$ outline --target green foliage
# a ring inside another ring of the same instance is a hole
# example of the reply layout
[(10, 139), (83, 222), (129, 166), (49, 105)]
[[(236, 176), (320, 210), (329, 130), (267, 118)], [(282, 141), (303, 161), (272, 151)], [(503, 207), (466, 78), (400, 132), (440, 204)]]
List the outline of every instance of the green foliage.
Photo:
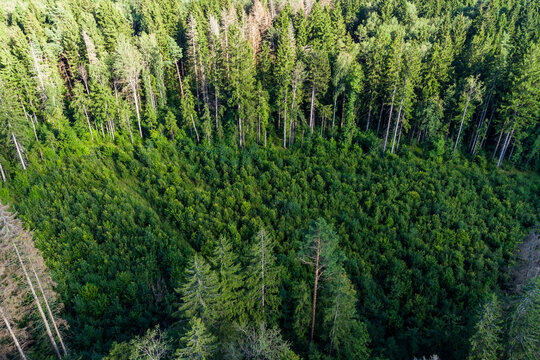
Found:
[(502, 335), (502, 309), (497, 295), (493, 294), (483, 307), (480, 314), (480, 318), (475, 327), (475, 332), (471, 340), (471, 347), (468, 359), (480, 359), (491, 360), (500, 358), (500, 353), (502, 349), (501, 339)]
[(185, 347), (176, 350), (176, 359), (181, 360), (204, 360), (213, 358), (213, 354), (216, 350), (216, 338), (209, 334), (203, 322), (200, 318), (193, 318), (190, 322), (190, 326), (191, 328), (181, 340)]

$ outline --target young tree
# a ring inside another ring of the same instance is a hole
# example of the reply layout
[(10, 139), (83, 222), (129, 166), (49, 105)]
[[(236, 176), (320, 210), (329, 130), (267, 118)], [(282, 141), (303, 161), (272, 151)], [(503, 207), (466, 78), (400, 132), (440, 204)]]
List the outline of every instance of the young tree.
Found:
[(328, 331), (328, 335), (330, 354), (335, 353), (338, 358), (347, 359), (369, 359), (369, 353), (368, 346), (369, 336), (366, 326), (358, 320), (356, 312), (357, 299), (356, 298), (356, 292), (344, 269), (341, 269), (334, 280), (330, 283), (330, 294), (324, 311), (323, 320), (324, 328)]
[(519, 360), (532, 359), (536, 359), (539, 355), (540, 333), (540, 277), (535, 277), (531, 281), (519, 297), (512, 316), (508, 334), (509, 338), (508, 358)]
[(186, 270), (186, 278), (185, 283), (181, 285), (177, 291), (181, 296), (181, 302), (180, 309), (186, 318), (191, 318), (196, 317), (201, 319), (207, 325), (214, 322), (219, 299), (219, 283), (215, 272), (211, 270), (210, 265), (199, 255), (195, 255)]
[(195, 317), (190, 322), (191, 329), (188, 332), (181, 340), (185, 347), (176, 351), (176, 358), (179, 360), (201, 360), (212, 359), (213, 355), (217, 348), (217, 339), (209, 333), (203, 322), (200, 318)]
[(213, 252), (210, 262), (213, 266), (218, 276), (219, 288), (219, 294), (216, 303), (219, 318), (228, 323), (239, 320), (244, 313), (244, 309), (241, 302), (244, 297), (242, 289), (244, 282), (244, 277), (240, 270), (240, 265), (236, 253), (233, 249), (232, 243), (225, 237), (221, 236), (218, 240)]
[(475, 326), (475, 332), (470, 341), (471, 346), (468, 358), (470, 360), (495, 360), (500, 358), (500, 353), (502, 349), (501, 337), (502, 335), (502, 309), (498, 298), (496, 294), (492, 294), (489, 300), (483, 305), (479, 320)]
[(321, 280), (326, 280), (331, 276), (335, 275), (338, 265), (339, 256), (337, 248), (338, 242), (337, 236), (330, 225), (324, 219), (320, 218), (311, 222), (300, 253), (300, 260), (304, 263), (313, 268), (314, 275), (312, 309), (312, 313), (310, 337), (310, 341), (313, 341), (314, 336), (317, 307), (317, 296)]

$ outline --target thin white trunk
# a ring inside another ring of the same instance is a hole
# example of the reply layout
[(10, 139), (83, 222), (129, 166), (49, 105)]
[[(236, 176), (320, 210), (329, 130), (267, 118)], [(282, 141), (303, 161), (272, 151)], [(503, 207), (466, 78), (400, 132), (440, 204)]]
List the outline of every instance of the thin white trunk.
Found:
[(2, 178), (3, 182), (6, 182), (6, 177), (2, 166), (0, 162), (0, 174)]
[(392, 155), (394, 152), (395, 145), (396, 143), (396, 139), (400, 122), (402, 109), (404, 100), (406, 84), (407, 83), (407, 79), (405, 79), (404, 82), (403, 91), (399, 109), (398, 113), (397, 122), (395, 128), (392, 144), (391, 151)]
[(58, 328), (52, 312), (48, 302), (47, 298), (37, 274), (34, 267), (32, 266), (31, 268), (34, 275), (36, 279), (39, 289), (42, 294), (48, 314), (50, 318), (63, 351), (65, 357), (67, 355), (67, 351), (61, 335)]
[(26, 166), (23, 159), (21, 150), (15, 136), (13, 132), (11, 133), (12, 137), (16, 150), (22, 166), (24, 171), (25, 169), (26, 171)]
[(466, 104), (463, 114), (458, 133), (455, 144), (453, 149), (452, 158), (453, 160), (455, 153), (456, 149), (459, 142), (460, 137), (466, 114), (470, 100), (472, 95), (472, 91), (469, 91), (469, 93)]
[(312, 87), (311, 101), (310, 112), (310, 120), (309, 125), (310, 123), (311, 132), (313, 135), (314, 127), (314, 111), (315, 93), (315, 84), (313, 84)]
[(0, 306), (0, 313), (8, 331), (13, 340), (14, 343), (17, 349), (22, 360), (26, 360), (27, 359), (17, 338), (11, 327), (9, 322), (2, 308)]
[(198, 143), (200, 142), (199, 137), (199, 136), (194, 120), (193, 114), (191, 114), (192, 125), (196, 134), (197, 142)]
[(131, 83), (132, 91), (133, 96), (135, 104), (137, 117), (138, 122), (138, 126), (141, 139), (143, 138), (141, 123), (139, 108), (138, 101), (136, 86), (136, 85), (133, 80)]
[(13, 241), (12, 243), (26, 279), (29, 286), (41, 317), (44, 323), (47, 334), (50, 340), (51, 344), (58, 359), (61, 359), (61, 355), (59, 351), (58, 347), (52, 333), (48, 322), (44, 312), (29, 275), (26, 269), (26, 267), (21, 257), (16, 245)]
[(94, 138), (92, 130), (91, 125), (87, 111), (85, 104), (83, 104), (83, 109), (89, 128), (91, 135), (92, 141), (94, 141)]

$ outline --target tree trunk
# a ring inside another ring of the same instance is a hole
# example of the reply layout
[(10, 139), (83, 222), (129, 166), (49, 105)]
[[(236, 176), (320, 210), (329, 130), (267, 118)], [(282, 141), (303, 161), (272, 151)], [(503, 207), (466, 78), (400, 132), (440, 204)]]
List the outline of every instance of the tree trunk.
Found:
[(183, 98), (184, 94), (183, 92), (183, 88), (182, 81), (178, 64), (178, 60), (177, 62), (176, 60), (175, 65), (177, 73), (178, 81), (179, 81), (180, 89), (181, 98)]
[(83, 104), (83, 109), (89, 128), (91, 135), (92, 141), (94, 141), (94, 138), (92, 130), (91, 125), (87, 111), (85, 104)]
[(333, 139), (334, 136), (334, 128), (335, 124), (336, 110), (337, 100), (337, 96), (335, 96), (334, 99), (333, 109), (332, 126), (331, 135)]
[(135, 104), (137, 117), (138, 122), (138, 126), (141, 139), (143, 138), (141, 122), (139, 109), (138, 98), (137, 94), (136, 85), (133, 83), (131, 84), (133, 96)]
[(312, 88), (311, 100), (310, 113), (310, 122), (309, 122), (311, 130), (311, 134), (313, 134), (314, 128), (314, 112), (315, 94), (315, 86), (313, 83)]
[(384, 144), (383, 149), (383, 155), (386, 151), (387, 143), (390, 129), (391, 125), (391, 121), (394, 103), (397, 86), (398, 75), (396, 73), (396, 79), (392, 95), (391, 105), (390, 110), (388, 123), (386, 132)]
[(317, 243), (316, 259), (315, 268), (315, 273), (314, 286), (313, 295), (312, 318), (311, 330), (310, 337), (310, 341), (313, 342), (314, 334), (314, 330), (316, 315), (316, 309), (317, 295), (319, 275), (319, 267), (320, 249), (321, 241), (319, 236)]
[(23, 159), (22, 155), (21, 150), (15, 136), (13, 132), (12, 133), (12, 139), (14, 143), (16, 150), (22, 166), (24, 171), (25, 169), (26, 171), (26, 166)]
[(12, 242), (14, 248), (17, 256), (20, 263), (27, 282), (31, 290), (34, 299), (38, 308), (41, 317), (44, 323), (46, 331), (52, 346), (57, 357), (61, 360), (61, 355), (59, 351), (58, 347), (52, 333), (47, 319), (43, 310), (40, 302), (35, 290), (32, 282), (29, 276), (23, 261), (17, 248), (16, 243)]
[(470, 90), (469, 93), (464, 111), (460, 125), (460, 126), (456, 140), (453, 150), (452, 157), (453, 160), (455, 153), (456, 149), (459, 142), (460, 137), (462, 130), (463, 125), (466, 114), (472, 93)]
[(284, 108), (284, 112), (283, 131), (284, 129), (283, 138), (283, 148), (286, 148), (286, 140), (287, 122), (287, 89), (285, 89)]
[(11, 327), (7, 318), (2, 308), (0, 306), (0, 314), (3, 320), (10, 335), (11, 336), (16, 347), (22, 360), (26, 360), (27, 359), (17, 338)]
[(403, 92), (402, 96), (398, 113), (397, 122), (395, 128), (392, 144), (391, 151), (392, 155), (394, 152), (395, 145), (396, 143), (396, 139), (401, 118), (401, 114), (404, 100), (406, 83), (407, 83), (407, 79), (404, 80)]
[(61, 335), (58, 328), (52, 312), (48, 302), (47, 298), (40, 281), (38, 276), (33, 266), (31, 268), (36, 279), (39, 289), (43, 296), (45, 304), (47, 311), (52, 323), (55, 330), (55, 332), (58, 338), (64, 354), (64, 356), (67, 356), (67, 351)]
[(264, 233), (262, 233), (261, 236), (261, 283), (262, 281), (261, 290), (261, 301), (262, 311), (263, 323), (265, 320), (265, 267), (264, 269), (265, 264), (264, 261), (265, 257), (264, 248), (265, 250), (264, 241)]
[(509, 144), (514, 132), (514, 130), (512, 127), (512, 131), (508, 133), (507, 134), (507, 138), (506, 136), (505, 142), (502, 149), (501, 150), (499, 158), (497, 165), (497, 167), (500, 167), (501, 164), (508, 147)]
[(379, 134), (380, 130), (380, 126), (382, 118), (384, 106), (384, 101), (381, 105), (380, 115), (379, 116), (377, 128), (377, 134)]
[(369, 131), (370, 120), (371, 116), (371, 110), (372, 112), (371, 106), (369, 106), (368, 115), (366, 127), (366, 132)]
[(503, 124), (503, 128), (502, 126), (499, 137), (494, 151), (491, 160), (493, 161), (495, 157), (499, 147), (500, 143), (501, 140), (504, 132), (504, 128), (506, 124), (506, 120)]
[(194, 120), (193, 114), (191, 114), (191, 117), (192, 125), (196, 135), (197, 143), (201, 142), (200, 141), (199, 136)]
[(6, 177), (2, 166), (0, 162), (0, 174), (2, 178), (3, 182), (6, 182)]

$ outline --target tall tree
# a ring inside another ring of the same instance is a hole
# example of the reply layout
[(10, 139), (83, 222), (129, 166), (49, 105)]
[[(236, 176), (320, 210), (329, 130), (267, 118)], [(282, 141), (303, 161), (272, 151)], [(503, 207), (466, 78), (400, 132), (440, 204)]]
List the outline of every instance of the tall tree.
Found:
[(278, 265), (275, 253), (275, 242), (265, 230), (261, 229), (256, 235), (251, 247), (250, 256), (250, 264), (247, 269), (246, 284), (246, 296), (249, 301), (249, 311), (250, 317), (256, 324), (260, 322), (268, 323), (274, 325), (277, 318), (278, 310), (281, 300), (279, 296), (280, 276), (281, 270)]
[(322, 280), (326, 280), (331, 276), (335, 275), (338, 265), (339, 256), (337, 251), (338, 239), (330, 224), (329, 225), (324, 219), (320, 218), (315, 221), (312, 221), (305, 236), (303, 245), (300, 254), (300, 261), (312, 267), (314, 274), (313, 290), (312, 311), (310, 341), (314, 339), (317, 307), (317, 299), (319, 287)]

